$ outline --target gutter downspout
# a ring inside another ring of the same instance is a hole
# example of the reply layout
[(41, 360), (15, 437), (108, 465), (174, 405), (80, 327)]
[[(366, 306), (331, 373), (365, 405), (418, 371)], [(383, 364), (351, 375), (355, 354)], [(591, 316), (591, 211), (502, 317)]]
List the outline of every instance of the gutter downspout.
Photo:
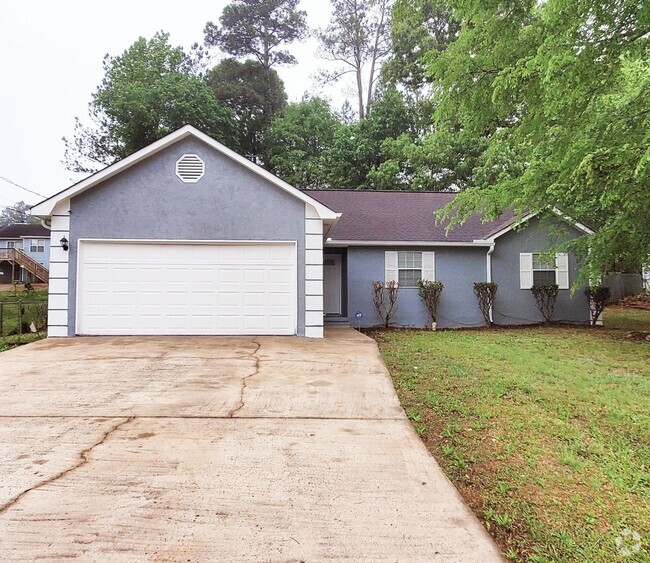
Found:
[[(495, 249), (495, 243), (492, 243), (486, 255), (486, 280), (488, 283), (492, 282), (492, 254)], [(493, 317), (493, 304), (491, 303), (489, 315), (491, 324), (494, 322)]]

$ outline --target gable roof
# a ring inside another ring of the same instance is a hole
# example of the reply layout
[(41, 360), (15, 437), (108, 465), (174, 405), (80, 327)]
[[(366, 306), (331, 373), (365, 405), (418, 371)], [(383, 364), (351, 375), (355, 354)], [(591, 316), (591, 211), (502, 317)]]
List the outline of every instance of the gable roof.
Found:
[(40, 224), (26, 223), (15, 223), (10, 225), (0, 228), (0, 239), (18, 239), (22, 237), (45, 238), (50, 238), (50, 231)]
[(490, 244), (489, 239), (497, 233), (518, 223), (515, 213), (507, 212), (497, 221), (482, 222), (482, 216), (476, 212), (464, 224), (455, 226), (449, 233), (445, 234), (446, 223), (436, 223), (435, 212), (453, 200), (456, 194), (447, 192), (376, 191), (358, 190), (307, 190), (310, 195), (342, 215), (338, 222), (329, 233), (330, 243), (353, 241), (369, 243), (392, 242), (411, 242), (459, 245)]
[(49, 217), (58, 203), (84, 192), (170, 146), (188, 137), (193, 137), (203, 142), (215, 150), (285, 191), (302, 201), (313, 206), (321, 219), (335, 221), (339, 216), (324, 204), (314, 199), (309, 195), (285, 182), (192, 126), (187, 125), (144, 148), (67, 188), (45, 200), (35, 205), (31, 209), (32, 216)]

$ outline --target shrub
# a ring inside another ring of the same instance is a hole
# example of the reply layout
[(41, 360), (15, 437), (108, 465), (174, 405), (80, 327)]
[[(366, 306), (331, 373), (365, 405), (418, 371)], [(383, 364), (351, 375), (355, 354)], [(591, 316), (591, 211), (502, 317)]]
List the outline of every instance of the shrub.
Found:
[(425, 303), (432, 323), (437, 322), (437, 309), (442, 291), (444, 286), (440, 281), (423, 280), (418, 281), (418, 293), (419, 295)]
[(474, 293), (477, 298), (479, 307), (488, 326), (492, 325), (491, 313), (498, 287), (498, 284), (491, 282), (476, 282), (474, 285)]
[(531, 291), (536, 301), (537, 306), (544, 318), (546, 322), (550, 321), (553, 315), (555, 304), (559, 291), (559, 286), (554, 284), (546, 284), (542, 285), (536, 285), (531, 288)]
[(388, 328), (393, 317), (396, 312), (396, 305), (399, 288), (398, 282), (394, 281), (386, 282), (372, 281), (373, 303), (375, 309), (382, 320), (384, 328)]
[(589, 286), (584, 293), (588, 298), (590, 303), (591, 325), (596, 326), (597, 322), (609, 301), (611, 296), (610, 288), (603, 286)]

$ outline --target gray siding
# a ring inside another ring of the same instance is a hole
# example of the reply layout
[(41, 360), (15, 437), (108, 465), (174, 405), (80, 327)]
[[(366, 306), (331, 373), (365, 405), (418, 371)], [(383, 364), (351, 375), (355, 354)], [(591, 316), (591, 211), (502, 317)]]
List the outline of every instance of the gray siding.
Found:
[[(348, 285), (348, 316), (355, 327), (358, 322), (355, 318), (355, 313), (360, 310), (363, 314), (362, 326), (377, 326), (381, 321), (372, 304), (371, 283), (376, 280), (384, 280), (385, 272), (385, 250), (398, 250), (433, 251), (435, 256), (436, 279), (445, 285), (441, 298), (438, 314), (438, 327), (449, 328), (464, 326), (482, 326), (484, 322), (473, 293), (473, 284), (477, 281), (486, 281), (486, 258), (487, 248), (441, 247), (420, 247), (384, 248), (350, 247), (347, 255)], [(426, 309), (415, 288), (401, 288), (398, 295), (397, 312), (393, 324), (397, 326), (428, 328), (429, 324)]]
[[(81, 238), (197, 240), (244, 240), (297, 241), (298, 255), (298, 335), (304, 335), (305, 296), (305, 207), (304, 203), (214, 150), (196, 139), (186, 139), (162, 151), (98, 186), (73, 198), (71, 202), (70, 249), (70, 284), (69, 335), (75, 335), (77, 242)], [(206, 163), (206, 175), (196, 184), (184, 184), (175, 174), (175, 163), (184, 153), (197, 153)]]
[[(494, 308), (494, 323), (508, 325), (537, 323), (543, 321), (543, 317), (537, 308), (530, 290), (520, 288), (520, 253), (544, 251), (559, 243), (578, 237), (582, 234), (573, 227), (558, 221), (540, 223), (539, 219), (531, 219), (522, 230), (512, 231), (497, 239), (492, 261), (493, 281), (499, 285)], [(560, 290), (555, 309), (554, 320), (563, 322), (582, 323), (589, 323), (589, 304), (582, 287), (572, 294), (572, 290)], [(569, 285), (573, 286), (578, 272), (575, 256), (569, 252)]]

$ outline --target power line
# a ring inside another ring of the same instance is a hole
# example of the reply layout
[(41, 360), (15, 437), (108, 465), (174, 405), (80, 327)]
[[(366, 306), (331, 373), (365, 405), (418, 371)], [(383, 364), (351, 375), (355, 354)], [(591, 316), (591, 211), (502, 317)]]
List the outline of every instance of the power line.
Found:
[(6, 182), (26, 191), (40, 197), (46, 198), (48, 196), (44, 196), (44, 195), (20, 185), (13, 181), (3, 176), (0, 176), (0, 179), (4, 180)]

